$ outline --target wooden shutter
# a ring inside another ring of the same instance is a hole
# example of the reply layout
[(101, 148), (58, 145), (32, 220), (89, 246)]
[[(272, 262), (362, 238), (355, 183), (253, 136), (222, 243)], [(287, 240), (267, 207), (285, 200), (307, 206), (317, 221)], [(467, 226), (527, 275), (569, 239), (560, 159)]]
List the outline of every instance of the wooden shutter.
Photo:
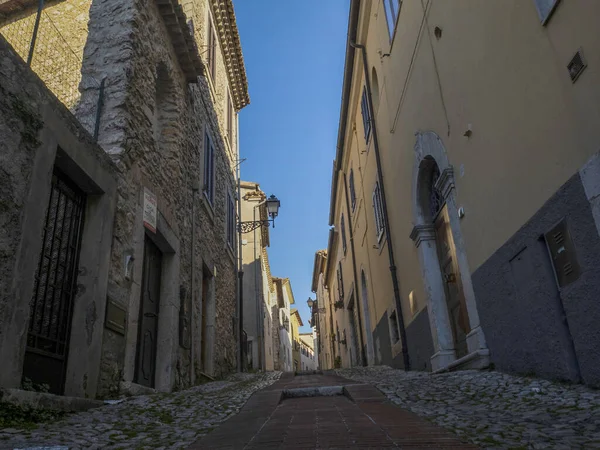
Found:
[(346, 254), (347, 246), (345, 228), (345, 223), (344, 216), (342, 213), (340, 225), (341, 230), (342, 240), (343, 250), (344, 254)]
[(351, 203), (352, 210), (354, 211), (356, 203), (356, 197), (354, 179), (353, 173), (353, 169), (350, 170), (349, 184)]

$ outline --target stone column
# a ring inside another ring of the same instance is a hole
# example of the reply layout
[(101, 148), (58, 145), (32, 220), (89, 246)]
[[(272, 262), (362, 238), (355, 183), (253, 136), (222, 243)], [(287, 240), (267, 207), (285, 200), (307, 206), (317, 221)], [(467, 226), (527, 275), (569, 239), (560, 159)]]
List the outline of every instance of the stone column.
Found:
[(428, 305), (428, 313), (435, 352), (431, 358), (432, 372), (445, 367), (455, 360), (454, 344), (446, 301), (446, 296), (436, 248), (435, 235), (435, 229), (433, 225), (418, 225), (413, 228), (410, 236), (418, 250)]
[(481, 350), (487, 350), (485, 338), (480, 323), (470, 271), (465, 247), (460, 228), (460, 219), (458, 215), (458, 207), (455, 196), (453, 170), (452, 166), (443, 170), (436, 184), (436, 188), (442, 195), (446, 203), (458, 267), (459, 269), (466, 306), (471, 330), (467, 336), (467, 342), (468, 352), (471, 353)]

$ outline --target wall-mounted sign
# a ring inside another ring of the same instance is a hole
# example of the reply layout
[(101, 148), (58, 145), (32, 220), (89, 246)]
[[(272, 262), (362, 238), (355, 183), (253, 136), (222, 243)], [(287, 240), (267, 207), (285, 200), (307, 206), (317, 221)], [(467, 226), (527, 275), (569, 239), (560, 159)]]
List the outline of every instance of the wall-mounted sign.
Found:
[(108, 299), (106, 311), (105, 323), (105, 327), (110, 329), (122, 335), (125, 335), (126, 323), (126, 316), (127, 312), (125, 308), (112, 300)]
[(144, 193), (143, 216), (144, 226), (148, 229), (154, 233), (156, 233), (157, 219), (157, 198), (151, 191), (144, 187)]

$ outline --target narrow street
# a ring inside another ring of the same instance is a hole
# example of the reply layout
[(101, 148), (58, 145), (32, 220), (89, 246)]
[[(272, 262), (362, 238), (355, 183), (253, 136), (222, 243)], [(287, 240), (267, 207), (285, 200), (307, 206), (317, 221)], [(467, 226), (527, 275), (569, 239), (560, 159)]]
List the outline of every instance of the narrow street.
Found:
[(583, 386), (557, 383), (533, 378), (512, 376), (492, 371), (467, 371), (436, 375), (414, 372), (407, 373), (387, 367), (336, 370), (319, 374), (295, 376), (291, 373), (237, 374), (224, 381), (211, 382), (182, 392), (134, 397), (87, 412), (69, 415), (59, 422), (45, 424), (36, 429), (5, 429), (0, 432), (0, 449), (48, 447), (64, 449), (202, 449), (225, 448), (233, 449), (300, 448), (557, 448), (600, 448), (600, 392)]

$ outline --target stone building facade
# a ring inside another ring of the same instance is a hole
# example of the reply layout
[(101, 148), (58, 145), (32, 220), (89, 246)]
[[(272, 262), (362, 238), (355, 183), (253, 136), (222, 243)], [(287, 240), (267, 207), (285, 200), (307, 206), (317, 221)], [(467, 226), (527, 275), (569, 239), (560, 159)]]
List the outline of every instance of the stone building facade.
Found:
[(317, 295), (311, 313), (311, 323), (315, 329), (317, 346), (316, 350), (318, 355), (318, 366), (322, 369), (333, 369), (336, 354), (335, 353), (333, 325), (333, 308), (332, 299), (329, 294), (328, 288), (325, 284), (325, 272), (327, 265), (327, 250), (320, 250), (315, 253), (313, 269), (311, 291)]
[(0, 372), (0, 388), (19, 388), (24, 380), (44, 386), (54, 392), (74, 396), (94, 396), (100, 373), (100, 360), (114, 219), (117, 201), (118, 169), (101, 147), (94, 143), (92, 137), (31, 71), (0, 35), (0, 172), (0, 358), (2, 365)]
[[(269, 237), (269, 228), (265, 225), (241, 235), (242, 244), (243, 296), (243, 315), (244, 329), (247, 334), (246, 360), (249, 367), (256, 370), (273, 370), (273, 341), (271, 333), (273, 328), (272, 310), (274, 294), (274, 288), (270, 270), (267, 248), (270, 244)], [(241, 208), (241, 222), (267, 221), (268, 217), (267, 209), (265, 204), (266, 196), (257, 183), (247, 182), (241, 182), (240, 186)]]
[(600, 349), (598, 294), (600, 277), (598, 208), (600, 113), (594, 98), (599, 97), (599, 39), (594, 19), (600, 12), (596, 2), (563, 2), (555, 0), (500, 1), (455, 3), (439, 1), (351, 1), (338, 143), (334, 165), (329, 222), (332, 227), (325, 280), (332, 302), (339, 304), (331, 319), (341, 332), (341, 365), (386, 364), (407, 369), (436, 371), (484, 367), (491, 363), (502, 370), (599, 385)]
[[(80, 68), (79, 99), (68, 106), (85, 128), (92, 133), (98, 122), (98, 143), (116, 167), (118, 185), (107, 282), (95, 288), (102, 298), (94, 309), (87, 310), (88, 320), (94, 323), (94, 342), (100, 353), (88, 356), (97, 359), (98, 369), (93, 375), (82, 372), (74, 375), (72, 395), (110, 397), (138, 385), (165, 391), (182, 388), (198, 382), (203, 373), (217, 377), (237, 369), (237, 304), (236, 169), (239, 158), (237, 112), (249, 102), (243, 59), (231, 0), (99, 1), (64, 0), (45, 13), (61, 26), (61, 7), (65, 20), (79, 7), (78, 22), (89, 20), (85, 38), (65, 37), (76, 49), (84, 41)], [(12, 18), (12, 24), (28, 19), (35, 11), (25, 9)], [(103, 104), (98, 119), (98, 80), (104, 80)], [(72, 334), (70, 353), (84, 351)], [(51, 90), (53, 85), (39, 73)]]
[(273, 277), (273, 281), (275, 289), (275, 301), (272, 306), (273, 328), (274, 369), (282, 371), (293, 371), (292, 341), (291, 316), (291, 305), (295, 303), (289, 278), (283, 278)]

